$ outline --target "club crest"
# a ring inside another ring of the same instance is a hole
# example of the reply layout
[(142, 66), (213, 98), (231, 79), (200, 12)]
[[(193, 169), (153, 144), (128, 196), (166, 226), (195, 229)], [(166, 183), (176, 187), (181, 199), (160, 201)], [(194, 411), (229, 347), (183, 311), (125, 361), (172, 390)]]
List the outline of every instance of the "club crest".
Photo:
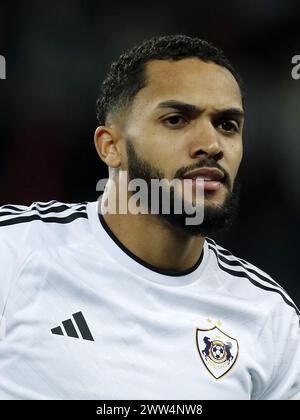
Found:
[(238, 356), (239, 348), (237, 340), (229, 336), (223, 332), (215, 325), (212, 329), (196, 329), (196, 341), (199, 354), (205, 366), (215, 379), (218, 379), (224, 376), (234, 365)]

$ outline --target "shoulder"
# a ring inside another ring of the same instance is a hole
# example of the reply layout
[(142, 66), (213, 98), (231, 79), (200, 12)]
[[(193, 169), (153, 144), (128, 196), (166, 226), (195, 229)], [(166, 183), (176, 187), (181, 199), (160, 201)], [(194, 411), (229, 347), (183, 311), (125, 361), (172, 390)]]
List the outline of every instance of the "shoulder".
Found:
[(18, 249), (23, 253), (32, 248), (49, 246), (54, 245), (59, 241), (65, 241), (67, 237), (66, 232), (72, 230), (75, 222), (77, 229), (80, 222), (88, 218), (87, 211), (87, 202), (75, 203), (64, 203), (54, 200), (47, 202), (35, 202), (28, 206), (7, 204), (0, 207), (0, 256), (7, 253), (5, 251), (13, 251)]
[(210, 252), (213, 256), (217, 265), (219, 272), (222, 276), (230, 285), (230, 292), (238, 294), (241, 297), (255, 301), (257, 298), (257, 303), (261, 302), (264, 305), (267, 312), (274, 310), (276, 312), (284, 309), (286, 313), (291, 312), (299, 318), (300, 312), (297, 306), (284, 288), (267, 273), (255, 265), (245, 260), (234, 255), (228, 250), (219, 245), (213, 239), (206, 238), (207, 245)]
[(35, 202), (28, 206), (7, 204), (0, 207), (0, 262), (1, 268), (0, 291), (0, 316), (7, 300), (12, 282), (17, 278), (19, 271), (30, 256), (37, 251), (63, 246), (82, 240), (88, 228), (87, 202), (70, 204), (53, 200), (48, 202)]
[(87, 202), (73, 203), (64, 203), (54, 200), (47, 202), (34, 202), (28, 206), (23, 205), (7, 204), (0, 207), (0, 229), (6, 228), (9, 226), (13, 226), (21, 224), (29, 223), (33, 221), (40, 221), (44, 223), (57, 223), (64, 224), (69, 223), (78, 218), (87, 216), (86, 210)]

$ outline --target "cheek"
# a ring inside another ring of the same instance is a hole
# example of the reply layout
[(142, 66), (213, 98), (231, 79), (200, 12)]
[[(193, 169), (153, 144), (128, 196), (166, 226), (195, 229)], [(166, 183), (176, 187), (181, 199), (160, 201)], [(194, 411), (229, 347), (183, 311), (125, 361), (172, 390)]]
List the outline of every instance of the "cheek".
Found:
[(141, 134), (139, 138), (136, 138), (137, 152), (142, 158), (157, 167), (163, 168), (165, 165), (169, 165), (176, 152), (174, 141), (173, 142), (168, 138), (160, 130), (153, 128), (146, 128)]
[(232, 155), (231, 159), (232, 165), (232, 173), (233, 179), (235, 178), (237, 173), (242, 159), (243, 153), (243, 146), (241, 142), (237, 145), (234, 145), (232, 148)]

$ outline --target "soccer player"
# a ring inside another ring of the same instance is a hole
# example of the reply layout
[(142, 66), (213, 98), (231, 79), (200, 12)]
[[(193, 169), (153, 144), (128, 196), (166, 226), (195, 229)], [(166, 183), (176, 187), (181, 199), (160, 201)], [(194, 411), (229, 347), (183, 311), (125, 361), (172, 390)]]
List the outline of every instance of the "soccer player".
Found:
[[(0, 252), (1, 270), (0, 293), (0, 398), (17, 399), (275, 399), (300, 399), (300, 360), (299, 311), (284, 289), (265, 272), (215, 243), (209, 236), (221, 228), (230, 226), (237, 204), (239, 185), (237, 175), (243, 152), (242, 135), (244, 117), (243, 98), (240, 78), (220, 50), (201, 39), (177, 35), (152, 38), (122, 55), (112, 66), (105, 80), (97, 103), (99, 124), (94, 139), (97, 152), (109, 169), (109, 180), (102, 198), (88, 203), (35, 202), (31, 206), (5, 205), (0, 208)], [(160, 188), (158, 206), (152, 195), (154, 180), (169, 180)], [(134, 201), (134, 191), (127, 187), (134, 180), (141, 182), (139, 200)], [(202, 217), (199, 223), (193, 223), (191, 208)], [(182, 212), (177, 211), (174, 203), (181, 204)], [(128, 203), (126, 212), (119, 209)]]

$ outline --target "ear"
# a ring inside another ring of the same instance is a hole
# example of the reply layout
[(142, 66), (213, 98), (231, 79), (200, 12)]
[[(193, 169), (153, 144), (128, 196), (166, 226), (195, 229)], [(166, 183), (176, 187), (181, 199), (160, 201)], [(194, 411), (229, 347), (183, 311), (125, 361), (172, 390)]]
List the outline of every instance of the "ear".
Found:
[(118, 168), (121, 164), (121, 158), (120, 153), (116, 145), (116, 140), (114, 131), (112, 128), (105, 126), (98, 126), (95, 132), (94, 138), (94, 142), (97, 152), (100, 157), (109, 167)]

